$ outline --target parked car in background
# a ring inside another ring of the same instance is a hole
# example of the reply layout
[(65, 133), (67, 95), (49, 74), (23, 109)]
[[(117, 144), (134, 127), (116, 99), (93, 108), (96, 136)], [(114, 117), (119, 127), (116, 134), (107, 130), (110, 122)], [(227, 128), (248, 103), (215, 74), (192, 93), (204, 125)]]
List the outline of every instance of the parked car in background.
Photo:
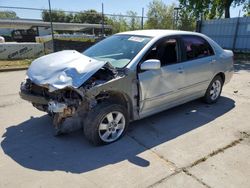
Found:
[(5, 38), (1, 36), (0, 37), (0, 43), (5, 43)]
[(81, 53), (74, 51), (61, 51), (41, 57), (33, 61), (27, 72), (27, 80), (21, 84), (20, 96), (24, 99), (31, 102), (37, 109), (47, 112), (52, 116), (56, 135), (76, 130), (82, 128), (88, 140), (97, 145), (111, 143), (122, 137), (131, 121), (138, 120), (159, 112), (201, 97), (208, 103), (214, 103), (219, 99), (223, 85), (229, 82), (233, 73), (233, 51), (224, 50), (216, 43), (208, 37), (199, 33), (169, 30), (142, 30), (121, 33), (114, 35), (103, 40)]
[(13, 30), (11, 33), (12, 40), (18, 42), (36, 42), (36, 36), (38, 36), (37, 30), (36, 32), (34, 29), (16, 29), (18, 30)]

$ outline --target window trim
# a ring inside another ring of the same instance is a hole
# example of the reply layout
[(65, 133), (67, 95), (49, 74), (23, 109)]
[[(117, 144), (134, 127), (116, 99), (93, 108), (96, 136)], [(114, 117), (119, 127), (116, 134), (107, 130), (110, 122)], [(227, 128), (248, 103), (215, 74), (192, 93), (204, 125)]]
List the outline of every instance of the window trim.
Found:
[[(210, 57), (215, 55), (215, 51), (213, 47), (204, 37), (196, 35), (184, 34), (185, 35), (180, 35), (181, 47), (182, 49), (181, 50), (183, 55), (182, 56), (181, 62), (193, 61), (194, 60), (205, 58)], [(185, 44), (183, 38), (184, 37), (186, 36), (191, 37), (197, 37), (195, 38), (203, 39), (211, 48), (213, 52), (213, 53), (214, 54), (205, 56), (201, 57), (197, 57), (192, 59), (187, 60), (189, 59), (187, 59), (186, 50)]]

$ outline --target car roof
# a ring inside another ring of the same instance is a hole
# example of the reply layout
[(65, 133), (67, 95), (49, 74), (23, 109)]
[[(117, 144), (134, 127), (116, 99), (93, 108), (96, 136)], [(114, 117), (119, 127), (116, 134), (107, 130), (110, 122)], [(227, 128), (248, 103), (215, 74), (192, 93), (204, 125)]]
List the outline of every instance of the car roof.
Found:
[(210, 44), (211, 45), (214, 47), (217, 52), (222, 52), (222, 48), (215, 42), (210, 38), (203, 34), (196, 32), (185, 31), (175, 30), (170, 30), (156, 29), (153, 29), (149, 30), (141, 30), (129, 31), (115, 34), (118, 35), (132, 35), (145, 36), (152, 37), (154, 40), (155, 41), (163, 37), (171, 36), (176, 35), (190, 35), (199, 36), (206, 39)]
[(179, 34), (185, 34), (200, 35), (201, 37), (201, 34), (194, 32), (183, 31), (177, 30), (165, 30), (157, 29), (153, 29), (151, 30), (140, 30), (130, 31), (119, 33), (117, 34), (126, 35), (136, 35), (152, 37), (154, 38), (155, 37), (161, 37)]

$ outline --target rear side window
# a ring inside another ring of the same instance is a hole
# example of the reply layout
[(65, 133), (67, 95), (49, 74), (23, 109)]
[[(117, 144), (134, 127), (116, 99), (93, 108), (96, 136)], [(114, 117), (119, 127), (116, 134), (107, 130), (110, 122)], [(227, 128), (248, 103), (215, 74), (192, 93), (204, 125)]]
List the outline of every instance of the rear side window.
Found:
[(186, 56), (186, 60), (190, 60), (200, 58), (209, 56), (214, 55), (214, 52), (212, 48), (208, 42), (204, 39), (202, 37), (196, 36), (191, 36), (186, 35), (188, 36), (183, 36), (182, 38), (184, 45), (184, 49)]

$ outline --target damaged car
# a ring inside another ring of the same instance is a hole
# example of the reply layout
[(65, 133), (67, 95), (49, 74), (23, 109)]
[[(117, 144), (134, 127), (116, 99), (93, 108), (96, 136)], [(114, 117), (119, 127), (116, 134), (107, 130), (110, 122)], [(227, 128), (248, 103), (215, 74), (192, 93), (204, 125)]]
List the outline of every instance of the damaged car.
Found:
[(222, 49), (218, 44), (208, 37), (200, 33), (169, 30), (142, 30), (140, 31), (133, 31), (116, 34), (105, 39), (94, 45), (82, 53), (72, 50), (66, 50), (43, 56), (33, 61), (27, 72), (27, 78), (21, 85), (20, 94), (21, 98), (30, 102), (37, 109), (48, 113), (53, 119), (53, 125), (56, 135), (68, 133), (82, 128), (86, 138), (95, 145), (107, 144), (116, 141), (124, 135), (130, 122), (141, 119), (156, 113), (198, 98), (203, 98), (206, 103), (214, 103), (219, 99), (223, 85), (229, 82), (233, 73), (233, 55), (232, 51)]

